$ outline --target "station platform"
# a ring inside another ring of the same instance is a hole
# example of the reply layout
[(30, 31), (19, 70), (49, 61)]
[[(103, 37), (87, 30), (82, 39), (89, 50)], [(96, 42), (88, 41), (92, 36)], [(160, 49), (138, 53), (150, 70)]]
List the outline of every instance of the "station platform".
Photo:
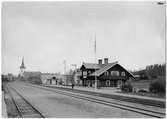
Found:
[[(104, 95), (104, 96), (113, 98), (127, 101), (140, 103), (143, 104), (149, 104), (154, 103), (163, 107), (164, 109), (166, 100), (167, 99), (163, 98), (150, 97), (146, 96), (135, 95), (124, 93), (119, 93), (120, 91), (121, 90), (114, 87), (109, 87), (97, 89), (90, 87), (74, 86), (74, 89), (72, 90), (82, 91), (96, 93)], [(72, 87), (70, 86), (54, 85), (45, 85), (43, 86), (52, 87), (72, 89)]]
[(3, 118), (7, 118), (7, 110), (6, 105), (4, 99), (4, 92), (2, 90), (2, 116)]

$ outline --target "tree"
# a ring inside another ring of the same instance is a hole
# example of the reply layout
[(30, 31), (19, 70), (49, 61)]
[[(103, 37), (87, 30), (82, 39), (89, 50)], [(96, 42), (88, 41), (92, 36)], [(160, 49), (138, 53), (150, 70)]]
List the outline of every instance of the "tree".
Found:
[(151, 80), (152, 79), (157, 78), (157, 76), (165, 76), (166, 74), (166, 64), (165, 63), (163, 64), (157, 64), (145, 66), (147, 67), (145, 69), (133, 72), (133, 74), (138, 75), (142, 76), (141, 77), (142, 79), (143, 77), (143, 79), (147, 77), (147, 78)]

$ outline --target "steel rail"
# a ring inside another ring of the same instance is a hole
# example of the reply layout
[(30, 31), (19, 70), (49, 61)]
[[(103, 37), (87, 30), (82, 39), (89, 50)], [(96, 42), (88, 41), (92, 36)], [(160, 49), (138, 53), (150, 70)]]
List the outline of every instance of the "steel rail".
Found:
[(138, 101), (136, 102), (136, 99), (132, 98), (127, 98), (123, 96), (121, 96), (121, 99), (119, 96), (115, 95), (111, 94), (113, 95), (105, 94), (97, 92), (88, 91), (75, 89), (75, 90), (69, 88), (61, 87), (56, 87), (44, 86), (46, 87), (59, 89), (63, 90), (62, 89), (66, 91), (69, 91), (79, 93), (85, 94), (93, 96), (97, 96), (106, 98), (111, 99), (122, 101), (135, 103), (137, 104), (141, 104), (155, 107), (165, 108), (166, 106), (165, 105), (165, 101), (164, 104), (160, 104), (152, 102), (151, 104), (149, 101), (149, 104), (146, 100), (146, 102), (144, 101), (143, 103), (143, 101), (139, 103)]
[[(111, 101), (105, 101), (105, 102), (114, 104), (122, 106), (124, 106), (137, 109), (146, 111), (159, 114), (165, 115), (165, 113), (161, 112), (154, 111), (142, 108), (132, 106), (119, 103), (118, 103)], [(90, 98), (92, 97), (83, 96), (85, 97), (98, 100), (100, 101), (104, 101), (105, 100), (94, 98)], [(58, 90), (60, 90), (59, 88)], [(70, 92), (72, 92), (71, 90)], [(115, 100), (115, 99), (114, 98), (114, 100)]]
[(9, 91), (9, 87), (6, 88), (8, 92), (12, 99), (13, 103), (14, 103), (19, 114), (23, 119), (23, 116), (20, 110), (18, 105), (14, 99), (12, 94), (10, 90)]
[[(38, 110), (28, 101), (26, 101), (28, 100), (24, 98), (17, 90), (12, 87), (9, 88), (13, 89), (14, 92), (20, 97), (21, 97), (21, 98), (23, 101), (24, 102), (27, 104), (28, 104), (28, 106), (32, 107), (28, 109), (32, 109), (32, 112), (34, 113), (28, 114), (29, 118), (31, 115), (33, 119), (34, 115), (36, 116), (39, 115), (38, 119), (39, 118), (45, 118), (45, 116)], [(13, 95), (9, 89), (8, 90), (9, 92), (16, 107), (19, 113), (22, 118), (27, 118), (27, 115), (23, 114), (23, 111), (22, 113), (21, 108), (16, 100), (15, 100)]]
[[(72, 97), (85, 100), (101, 104), (114, 107), (119, 108), (121, 109), (130, 111), (142, 114), (153, 117), (159, 118), (163, 118), (165, 117), (165, 113), (159, 112), (154, 111), (145, 109), (132, 106), (122, 104), (109, 101), (99, 99), (90, 97), (84, 96), (79, 95), (70, 93), (68, 92), (67, 94), (67, 91), (63, 91), (60, 89), (58, 89), (52, 90), (47, 87), (47, 89), (41, 86), (37, 88), (40, 88), (51, 91), (56, 93), (61, 94)], [(34, 86), (33, 84), (32, 86)], [(36, 85), (35, 87), (37, 87)], [(57, 91), (58, 90), (60, 91)]]
[(37, 109), (36, 109), (34, 105), (33, 105), (26, 99), (24, 99), (26, 98), (22, 96), (17, 90), (13, 88), (20, 97), (29, 105), (38, 113), (41, 115), (41, 118), (45, 118), (45, 116), (41, 113), (43, 112), (41, 112)]

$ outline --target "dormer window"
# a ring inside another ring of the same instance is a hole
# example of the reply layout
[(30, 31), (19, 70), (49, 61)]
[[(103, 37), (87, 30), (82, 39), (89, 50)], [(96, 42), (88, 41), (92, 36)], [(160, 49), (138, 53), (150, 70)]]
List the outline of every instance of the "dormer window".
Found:
[(107, 71), (103, 73), (105, 74), (103, 75), (108, 76), (109, 74), (109, 72)]
[(121, 76), (125, 76), (125, 72), (123, 72), (122, 71)]
[(111, 71), (111, 76), (119, 76), (119, 71)]

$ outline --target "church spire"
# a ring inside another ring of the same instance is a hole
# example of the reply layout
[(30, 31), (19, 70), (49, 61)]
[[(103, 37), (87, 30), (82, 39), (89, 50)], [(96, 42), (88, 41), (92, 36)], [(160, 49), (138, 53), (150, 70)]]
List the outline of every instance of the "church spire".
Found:
[(24, 65), (24, 56), (22, 59), (22, 63), (20, 67), (20, 69), (25, 69), (26, 67)]

